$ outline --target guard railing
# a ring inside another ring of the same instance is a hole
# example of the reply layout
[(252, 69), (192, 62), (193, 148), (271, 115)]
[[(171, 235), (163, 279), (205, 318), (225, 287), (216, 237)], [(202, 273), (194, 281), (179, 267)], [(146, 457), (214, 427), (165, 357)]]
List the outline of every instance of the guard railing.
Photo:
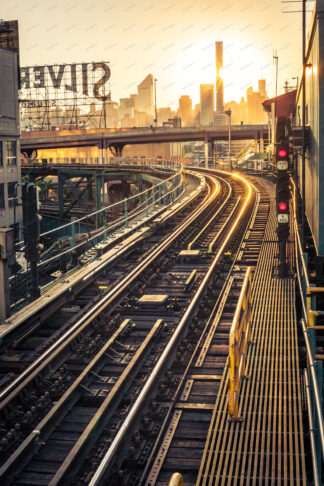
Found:
[[(60, 233), (68, 231), (72, 233), (70, 248), (39, 262), (38, 266), (42, 266), (54, 260), (69, 254), (79, 248), (85, 247), (89, 247), (89, 243), (94, 244), (106, 239), (114, 229), (123, 227), (128, 228), (132, 220), (146, 220), (157, 211), (167, 207), (174, 203), (184, 191), (184, 179), (183, 164), (174, 160), (158, 159), (126, 159), (119, 158), (116, 163), (118, 162), (118, 166), (129, 166), (131, 165), (147, 167), (170, 172), (169, 177), (145, 190), (130, 197), (109, 205), (103, 207), (87, 215), (77, 219), (73, 217), (71, 221), (58, 227), (42, 233), (39, 237), (50, 236), (56, 236)], [(76, 243), (76, 235), (83, 233), (82, 225), (87, 225), (89, 218), (94, 217), (103, 219), (106, 214), (115, 214), (119, 216), (107, 228), (107, 224), (103, 222), (98, 228), (86, 237), (83, 241)], [(130, 207), (140, 200), (140, 204), (130, 211)], [(16, 244), (23, 245), (23, 241)]]
[(174, 473), (171, 478), (169, 484), (169, 486), (184, 486), (183, 478), (181, 474), (179, 473)]
[(148, 166), (166, 170), (178, 170), (181, 161), (186, 160), (191, 161), (191, 159), (184, 159), (152, 157), (151, 158), (145, 157), (90, 157), (84, 158), (80, 157), (56, 158), (23, 158), (21, 161), (21, 165), (23, 169), (34, 168), (47, 168), (56, 167), (64, 169), (66, 167), (76, 166), (85, 169), (103, 168), (106, 169), (124, 166), (132, 166), (136, 167), (143, 166)]
[(316, 317), (324, 315), (324, 311), (316, 309), (316, 296), (320, 293), (324, 293), (324, 287), (317, 287), (310, 283), (308, 272), (308, 254), (303, 251), (299, 231), (297, 215), (297, 194), (295, 182), (291, 179), (293, 190), (293, 211), (294, 215), (293, 224), (297, 280), (302, 306), (302, 318), (300, 322), (305, 342), (307, 355), (307, 368), (304, 372), (306, 391), (306, 397), (308, 412), (310, 432), (310, 442), (312, 454), (314, 481), (315, 486), (321, 485), (322, 465), (322, 461), (324, 458), (324, 431), (323, 408), (323, 355), (316, 355), (316, 330), (324, 330), (324, 326), (316, 325)]
[(251, 339), (251, 267), (248, 267), (244, 278), (238, 302), (231, 327), (229, 339), (229, 357), (228, 402), (228, 406), (229, 412), (233, 420), (238, 420), (238, 403), (240, 386), (242, 378), (246, 376), (246, 356), (248, 344)]

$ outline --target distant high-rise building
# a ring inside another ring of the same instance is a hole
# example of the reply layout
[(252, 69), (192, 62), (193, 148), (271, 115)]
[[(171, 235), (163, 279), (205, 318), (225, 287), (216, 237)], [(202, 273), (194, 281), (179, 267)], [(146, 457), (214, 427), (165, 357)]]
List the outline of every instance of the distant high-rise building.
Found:
[(259, 80), (258, 86), (259, 88), (259, 92), (254, 92), (252, 87), (247, 88), (247, 97), (246, 95), (247, 103), (247, 123), (252, 124), (257, 124), (266, 123), (266, 114), (263, 108), (262, 104), (266, 98), (266, 87), (265, 80)]
[(152, 115), (148, 115), (146, 112), (142, 111), (136, 111), (135, 114), (135, 126), (140, 127), (146, 127), (151, 124), (152, 124), (153, 119)]
[(214, 108), (215, 104), (214, 97), (214, 84), (201, 84), (200, 87), (200, 126), (208, 126), (213, 124), (214, 120)]
[(119, 115), (119, 119), (122, 120), (126, 115), (130, 117), (134, 117), (134, 99), (132, 98), (121, 98), (120, 100)]
[(162, 126), (164, 122), (165, 123), (169, 121), (168, 120), (172, 118), (176, 115), (174, 111), (169, 107), (165, 107), (165, 108), (162, 107), (157, 110), (157, 113), (158, 125)]
[(216, 66), (216, 111), (219, 115), (224, 112), (224, 91), (223, 80), (221, 76), (221, 70), (223, 67), (223, 41), (216, 41), (215, 44)]
[(137, 106), (138, 102), (137, 104), (138, 95), (136, 94), (131, 94), (130, 97), (132, 101), (133, 104), (132, 105), (135, 111), (136, 110), (139, 108)]
[(247, 123), (247, 103), (244, 98), (245, 97), (242, 97), (240, 103), (240, 121), (243, 121), (243, 123)]
[(224, 110), (231, 110), (231, 123), (234, 125), (239, 125), (242, 120), (241, 115), (240, 104), (235, 101), (231, 101), (227, 103), (226, 103), (224, 108), (226, 109)]
[(138, 86), (137, 105), (137, 112), (145, 112), (148, 116), (153, 118), (154, 114), (153, 95), (153, 75), (149, 74)]
[(178, 114), (181, 118), (182, 122), (182, 126), (192, 126), (193, 120), (192, 100), (191, 99), (188, 95), (184, 95), (180, 97), (179, 102)]
[(194, 114), (194, 126), (199, 126), (200, 124), (200, 103), (196, 104), (195, 103)]
[(260, 79), (262, 80), (258, 80), (258, 88), (259, 94), (265, 98), (266, 98), (267, 94), (266, 91), (266, 80), (264, 79)]

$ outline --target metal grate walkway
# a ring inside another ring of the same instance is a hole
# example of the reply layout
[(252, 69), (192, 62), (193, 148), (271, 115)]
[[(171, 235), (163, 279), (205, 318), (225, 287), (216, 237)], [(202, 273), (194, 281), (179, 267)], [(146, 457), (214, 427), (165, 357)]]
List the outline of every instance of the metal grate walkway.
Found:
[(272, 206), (253, 282), (252, 297), (252, 337), (253, 343), (249, 348), (247, 360), (247, 372), (250, 378), (242, 383), (240, 392), (239, 407), (242, 422), (229, 422), (227, 403), (227, 369), (224, 372), (207, 438), (203, 457), (196, 486), (243, 485), (307, 485), (306, 474), (302, 414), (302, 399), (298, 358), (297, 325), (295, 306), (295, 283), (293, 279), (276, 279), (275, 274), (277, 245), (272, 241), (276, 240), (275, 225), (275, 212)]

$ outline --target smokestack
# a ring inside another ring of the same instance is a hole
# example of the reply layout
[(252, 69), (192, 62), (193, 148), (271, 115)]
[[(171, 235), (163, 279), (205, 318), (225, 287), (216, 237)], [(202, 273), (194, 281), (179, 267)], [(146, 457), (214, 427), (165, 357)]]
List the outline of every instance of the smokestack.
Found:
[(216, 112), (220, 113), (224, 113), (224, 94), (223, 79), (221, 78), (220, 71), (223, 67), (223, 41), (215, 41), (216, 67)]

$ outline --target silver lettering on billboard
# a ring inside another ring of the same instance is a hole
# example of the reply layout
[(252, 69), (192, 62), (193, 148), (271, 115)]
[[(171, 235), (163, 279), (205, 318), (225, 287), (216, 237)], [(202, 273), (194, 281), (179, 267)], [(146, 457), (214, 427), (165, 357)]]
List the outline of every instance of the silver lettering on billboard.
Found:
[[(92, 63), (81, 63), (81, 71), (77, 69), (77, 64), (48, 65), (44, 66), (22, 67), (20, 73), (21, 89), (40, 89), (53, 88), (56, 90), (64, 89), (66, 91), (77, 93), (79, 86), (82, 87), (82, 95), (87, 96), (92, 96), (99, 101), (105, 101), (110, 99), (110, 94), (104, 94), (103, 87), (110, 78), (111, 74), (110, 68), (106, 62), (94, 62)], [(94, 82), (92, 86), (89, 86), (89, 70), (96, 71), (103, 71), (102, 77)], [(63, 87), (62, 83), (63, 79), (67, 81)], [(89, 95), (89, 88), (92, 89), (91, 95)], [(81, 79), (77, 79), (81, 72)]]

